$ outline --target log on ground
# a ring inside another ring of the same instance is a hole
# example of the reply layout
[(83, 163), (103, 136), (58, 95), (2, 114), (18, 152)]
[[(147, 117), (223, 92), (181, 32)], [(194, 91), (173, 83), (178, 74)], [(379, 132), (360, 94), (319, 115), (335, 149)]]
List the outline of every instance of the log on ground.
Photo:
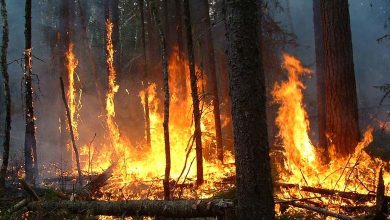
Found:
[(187, 218), (223, 216), (225, 212), (234, 208), (234, 203), (230, 200), (216, 199), (214, 200), (179, 200), (173, 201), (151, 200), (136, 200), (115, 202), (101, 201), (91, 201), (87, 202), (83, 201), (78, 202), (66, 201), (60, 201), (56, 202), (52, 201), (32, 202), (27, 205), (28, 210), (32, 211), (64, 209), (74, 214), (83, 214), (88, 213), (93, 215), (116, 216), (157, 216), (175, 218)]

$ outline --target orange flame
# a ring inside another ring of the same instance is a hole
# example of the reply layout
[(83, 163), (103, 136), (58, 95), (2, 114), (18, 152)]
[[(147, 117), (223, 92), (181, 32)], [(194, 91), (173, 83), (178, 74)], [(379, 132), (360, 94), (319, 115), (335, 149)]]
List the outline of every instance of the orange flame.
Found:
[[(274, 99), (280, 106), (275, 122), (280, 130), (279, 134), (282, 139), (287, 162), (285, 168), (289, 172), (281, 174), (281, 179), (285, 182), (301, 185), (318, 186), (326, 188), (345, 191), (351, 190), (362, 193), (368, 193), (370, 190), (375, 191), (375, 181), (377, 170), (382, 164), (369, 156), (364, 150), (373, 140), (372, 133), (373, 129), (367, 129), (361, 142), (357, 145), (354, 153), (348, 158), (340, 158), (334, 155), (330, 149), (331, 160), (329, 164), (323, 164), (320, 157), (320, 153), (312, 143), (309, 136), (309, 120), (303, 102), (303, 91), (305, 87), (300, 79), (300, 77), (310, 74), (311, 70), (304, 67), (298, 59), (288, 54), (283, 54), (283, 68), (287, 71), (289, 76), (287, 81), (275, 85), (273, 93)], [(366, 179), (362, 181), (356, 172), (368, 174)], [(389, 178), (385, 177), (385, 182), (390, 182)]]
[(68, 49), (66, 53), (66, 59), (67, 63), (66, 64), (68, 75), (68, 93), (67, 91), (68, 103), (72, 121), (72, 125), (74, 132), (75, 138), (78, 139), (78, 119), (79, 115), (78, 113), (79, 107), (77, 99), (77, 93), (75, 85), (75, 81), (76, 73), (75, 71), (78, 65), (78, 61), (73, 51), (74, 45), (73, 43), (70, 43)]

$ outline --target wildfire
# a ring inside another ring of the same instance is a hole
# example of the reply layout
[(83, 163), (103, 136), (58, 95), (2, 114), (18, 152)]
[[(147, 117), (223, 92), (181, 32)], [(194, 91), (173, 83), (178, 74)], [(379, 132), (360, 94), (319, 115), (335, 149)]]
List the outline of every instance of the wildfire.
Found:
[[(282, 139), (285, 152), (286, 163), (285, 170), (281, 175), (281, 181), (298, 185), (317, 186), (325, 188), (346, 191), (352, 191), (366, 194), (375, 191), (376, 183), (376, 178), (378, 170), (382, 165), (382, 163), (370, 157), (364, 150), (373, 140), (372, 134), (373, 128), (367, 129), (362, 140), (356, 147), (354, 154), (347, 158), (340, 158), (335, 155), (331, 146), (329, 153), (331, 158), (329, 164), (323, 164), (321, 158), (321, 154), (312, 143), (309, 136), (309, 120), (303, 102), (303, 91), (305, 87), (299, 78), (310, 74), (311, 70), (304, 67), (298, 59), (288, 54), (283, 54), (283, 67), (288, 73), (288, 80), (280, 84), (276, 84), (273, 92), (274, 100), (280, 104), (279, 110), (275, 122), (280, 130), (279, 134)], [(389, 183), (390, 179), (385, 177), (385, 184)], [(291, 196), (291, 190), (287, 193)]]
[(288, 81), (276, 84), (273, 93), (275, 101), (281, 104), (276, 119), (276, 124), (280, 129), (279, 135), (283, 137), (283, 142), (288, 160), (299, 167), (305, 166), (312, 166), (316, 158), (316, 154), (314, 146), (312, 145), (308, 134), (309, 126), (309, 121), (307, 118), (307, 114), (303, 106), (303, 96), (302, 91), (305, 87), (299, 79), (300, 76), (310, 74), (311, 70), (303, 67), (300, 61), (291, 55), (285, 54), (283, 56), (284, 61), (283, 64), (283, 68), (287, 70), (289, 74)]
[(113, 23), (107, 19), (106, 24), (106, 34), (107, 32), (106, 41), (106, 48), (108, 79), (108, 90), (106, 100), (106, 119), (109, 135), (111, 142), (112, 146), (114, 149), (114, 153), (118, 154), (125, 153), (123, 144), (120, 136), (120, 132), (118, 127), (115, 121), (115, 105), (114, 101), (115, 95), (119, 89), (119, 85), (116, 84), (116, 71), (114, 65), (114, 50), (113, 46), (112, 37)]
[[(280, 173), (280, 180), (286, 183), (295, 184), (299, 186), (320, 186), (324, 188), (367, 193), (375, 190), (375, 177), (380, 163), (372, 159), (364, 152), (364, 148), (372, 141), (372, 129), (368, 129), (362, 140), (356, 148), (356, 152), (348, 158), (331, 157), (330, 164), (322, 164), (321, 154), (312, 143), (309, 136), (310, 126), (307, 113), (305, 109), (303, 91), (305, 87), (300, 78), (311, 74), (310, 69), (304, 67), (298, 59), (286, 53), (283, 57), (283, 66), (289, 75), (288, 80), (275, 85), (273, 93), (274, 99), (280, 106), (275, 122), (280, 130), (279, 136), (281, 137), (285, 151), (286, 162), (285, 171)], [(140, 102), (144, 105), (148, 101), (151, 131), (151, 145), (149, 149), (141, 145), (133, 146), (130, 141), (120, 135), (120, 130), (115, 121), (115, 108), (114, 99), (119, 87), (116, 83), (116, 73), (114, 63), (114, 52), (111, 37), (113, 24), (107, 20), (107, 51), (108, 89), (106, 100), (106, 113), (107, 135), (104, 143), (83, 146), (81, 150), (82, 159), (88, 155), (88, 160), (83, 160), (83, 167), (94, 172), (100, 172), (115, 163), (113, 175), (103, 189), (104, 194), (98, 199), (151, 199), (162, 198), (162, 182), (165, 168), (164, 151), (163, 110), (162, 101), (158, 94), (159, 87), (156, 83), (151, 82), (146, 89), (139, 92)], [(222, 189), (226, 189), (234, 184), (220, 184), (225, 178), (234, 176), (234, 158), (230, 152), (225, 152), (225, 165), (220, 163), (213, 155), (215, 147), (214, 120), (209, 106), (201, 99), (202, 119), (202, 138), (204, 153), (204, 171), (205, 183), (194, 191), (192, 183), (196, 178), (195, 158), (193, 134), (194, 130), (191, 111), (192, 105), (189, 82), (189, 73), (187, 61), (177, 60), (179, 51), (175, 48), (169, 58), (170, 86), (171, 93), (170, 124), (170, 136), (172, 160), (171, 169), (171, 179), (173, 198), (202, 198), (209, 197)], [(199, 92), (208, 81), (200, 76), (201, 71), (197, 67)], [(282, 191), (276, 195), (284, 198), (292, 195), (294, 191)], [(361, 181), (358, 177), (366, 174), (371, 177)], [(148, 100), (144, 100), (146, 90), (149, 94)], [(93, 160), (96, 167), (90, 166)], [(390, 180), (385, 176), (386, 184)], [(186, 184), (192, 187), (185, 188)]]
[[(100, 146), (83, 146), (81, 150), (81, 157), (89, 159), (83, 161), (84, 170), (91, 170), (95, 172), (100, 172), (110, 166), (113, 160), (116, 164), (113, 174), (108, 183), (102, 190), (111, 196), (109, 198), (130, 198), (135, 199), (144, 198), (163, 198), (159, 194), (162, 190), (162, 181), (165, 167), (162, 102), (157, 94), (157, 87), (156, 83), (151, 83), (147, 89), (149, 94), (149, 100), (144, 100), (144, 90), (139, 92), (139, 96), (143, 105), (148, 101), (149, 105), (151, 132), (151, 143), (150, 150), (144, 152), (145, 146), (132, 146), (130, 142), (120, 135), (120, 131), (115, 121), (115, 108), (114, 101), (115, 95), (119, 88), (115, 81), (114, 55), (111, 37), (113, 24), (109, 20), (106, 24), (107, 30), (107, 59), (109, 87), (106, 99), (107, 142)], [(198, 191), (180, 188), (186, 184), (192, 184), (196, 178), (195, 155), (193, 136), (194, 130), (192, 120), (192, 103), (189, 84), (189, 70), (179, 67), (188, 63), (179, 63), (177, 59), (178, 51), (174, 52), (170, 57), (169, 62), (171, 96), (172, 100), (170, 111), (171, 116), (170, 125), (171, 153), (173, 157), (171, 167), (171, 180), (174, 187), (174, 197), (203, 198), (212, 195), (216, 190), (215, 184), (230, 176), (234, 169), (234, 165), (223, 165), (217, 160), (212, 159), (204, 160), (204, 171), (206, 182)], [(213, 116), (208, 106), (203, 105), (202, 125), (204, 149), (214, 149), (214, 129)], [(227, 162), (233, 162), (233, 157), (228, 151), (225, 156)], [(91, 157), (97, 166), (90, 168)], [(199, 88), (204, 84), (205, 80), (199, 80), (198, 84)], [(106, 195), (99, 199), (108, 199)]]
[(78, 65), (78, 61), (73, 51), (74, 47), (74, 43), (70, 43), (68, 49), (66, 53), (66, 59), (67, 63), (66, 64), (68, 75), (68, 93), (67, 91), (68, 103), (72, 121), (72, 125), (74, 133), (76, 139), (78, 139), (78, 117), (79, 103), (77, 100), (77, 92), (75, 84), (76, 73), (75, 71)]

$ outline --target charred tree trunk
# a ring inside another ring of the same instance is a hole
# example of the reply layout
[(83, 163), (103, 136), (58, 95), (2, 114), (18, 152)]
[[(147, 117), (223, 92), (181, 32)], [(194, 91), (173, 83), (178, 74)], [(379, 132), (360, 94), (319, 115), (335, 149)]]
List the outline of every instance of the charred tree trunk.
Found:
[(230, 91), (232, 102), (232, 114), (233, 122), (237, 177), (236, 176), (238, 206), (237, 207), (237, 215), (238, 219), (274, 219), (274, 207), (272, 182), (267, 131), (266, 116), (266, 111), (265, 80), (262, 62), (259, 49), (259, 34), (257, 28), (259, 24), (256, 0), (248, 0), (244, 1), (232, 0), (226, 0), (226, 23), (229, 63)]
[[(95, 57), (93, 52), (88, 42), (89, 42), (88, 32), (87, 29), (87, 25), (85, 9), (88, 7), (83, 8), (81, 3), (80, 0), (78, 0), (77, 3), (80, 15), (80, 19), (82, 28), (81, 34), (83, 46), (86, 50), (87, 57), (91, 70), (92, 75), (94, 78), (97, 95), (98, 101), (101, 107), (101, 111), (103, 112), (105, 107), (104, 101), (104, 97), (102, 94), (103, 88), (99, 79), (97, 71), (96, 57)], [(85, 1), (84, 4), (87, 4), (88, 1)]]
[(32, 35), (31, 22), (32, 0), (26, 0), (25, 5), (25, 40), (24, 63), (24, 68), (25, 90), (25, 117), (26, 121), (25, 140), (24, 146), (25, 160), (25, 165), (26, 181), (30, 184), (35, 186), (38, 173), (38, 168), (36, 146), (35, 127), (35, 123), (33, 101), (32, 74), (32, 43), (31, 39)]
[[(66, 54), (71, 44), (71, 37), (74, 31), (73, 29), (74, 19), (74, 1), (60, 0), (60, 9), (61, 13), (58, 14), (59, 24), (59, 29), (57, 38), (59, 50), (57, 55), (59, 59), (57, 70), (60, 74), (65, 80), (65, 84), (68, 85), (69, 81), (68, 70), (67, 64), (68, 62)], [(67, 145), (70, 141), (66, 133), (67, 129), (67, 122), (66, 113), (62, 107), (62, 95), (60, 92), (58, 95), (60, 107), (59, 105), (59, 114), (61, 130), (60, 137), (61, 157), (63, 157), (66, 162), (65, 169), (71, 169), (73, 165), (72, 162), (73, 157), (72, 151), (68, 150)]]
[(4, 82), (5, 105), (6, 111), (5, 125), (4, 136), (3, 149), (4, 147), (3, 155), (2, 164), (0, 172), (0, 188), (4, 188), (5, 186), (6, 175), (8, 166), (9, 156), (10, 141), (11, 121), (11, 98), (9, 81), (8, 66), (7, 62), (8, 45), (9, 37), (8, 20), (6, 2), (5, 0), (1, 0), (1, 15), (3, 22), (2, 48), (1, 53), (1, 63), (0, 67)]
[(325, 92), (324, 69), (324, 55), (323, 42), (321, 20), (321, 13), (320, 0), (313, 0), (313, 19), (314, 27), (315, 43), (316, 65), (317, 87), (317, 91), (318, 125), (319, 147), (324, 149), (324, 156), (327, 157), (327, 140), (325, 130), (325, 100), (326, 102), (325, 96)]
[(152, 0), (151, 9), (157, 26), (159, 31), (161, 48), (161, 54), (163, 70), (163, 76), (164, 98), (164, 120), (163, 124), (164, 130), (164, 141), (166, 161), (165, 175), (163, 183), (164, 189), (164, 199), (169, 201), (170, 197), (170, 188), (169, 184), (171, 164), (170, 146), (169, 127), (169, 111), (170, 101), (169, 82), (168, 59), (166, 44), (166, 39), (163, 31), (163, 27), (161, 23), (159, 15), (154, 0)]
[(181, 0), (174, 0), (175, 2), (175, 22), (176, 28), (177, 44), (180, 57), (182, 57), (182, 53), (184, 52), (183, 30), (182, 17), (182, 7)]
[(336, 154), (340, 156), (346, 156), (353, 153), (360, 137), (358, 121), (357, 96), (354, 70), (351, 31), (349, 17), (348, 0), (321, 0), (321, 20), (324, 56), (324, 69), (325, 91), (326, 96), (325, 109), (326, 127), (325, 131), (331, 141), (330, 145), (334, 145)]
[(151, 5), (150, 7), (151, 3), (152, 0), (146, 0), (147, 7), (146, 8), (146, 12), (147, 10), (146, 17), (148, 38), (148, 51), (149, 67), (153, 67), (154, 63), (155, 65), (156, 57), (155, 52), (157, 49), (156, 42), (157, 42), (155, 33), (156, 31), (154, 24), (153, 26), (152, 18)]
[(179, 98), (180, 99), (184, 100), (188, 97), (186, 96), (187, 92), (186, 77), (185, 57), (184, 44), (183, 37), (182, 6), (182, 0), (173, 0), (175, 1), (171, 4), (174, 4), (175, 14), (173, 23), (175, 27), (175, 33), (173, 33), (172, 38), (174, 42), (173, 45), (177, 47), (177, 57), (176, 57), (178, 65), (178, 73), (175, 74), (179, 74), (178, 78), (181, 83), (178, 86), (177, 90), (179, 94), (177, 94)]
[(112, 18), (113, 28), (112, 40), (114, 49), (114, 63), (116, 71), (117, 69), (118, 79), (122, 79), (121, 69), (121, 54), (120, 33), (120, 21), (119, 4), (119, 0), (109, 0), (110, 2), (110, 10)]
[(223, 150), (222, 135), (220, 115), (219, 98), (217, 81), (213, 39), (212, 34), (210, 17), (209, 12), (209, 4), (208, 0), (193, 1), (197, 4), (193, 6), (195, 12), (193, 18), (196, 18), (194, 24), (194, 33), (195, 44), (200, 44), (198, 53), (202, 55), (197, 62), (202, 64), (198, 65), (202, 67), (207, 77), (207, 84), (206, 91), (209, 95), (210, 98), (206, 99), (207, 101), (212, 102), (215, 127), (216, 139), (217, 156), (220, 161), (223, 161)]
[(144, 1), (142, 0), (138, 0), (141, 22), (141, 42), (142, 46), (143, 66), (143, 79), (144, 97), (145, 107), (144, 105), (145, 121), (145, 131), (146, 143), (149, 150), (151, 146), (150, 127), (149, 106), (149, 101), (148, 103), (149, 98), (148, 87), (148, 68), (146, 52), (146, 40), (145, 29), (144, 8)]
[(200, 185), (204, 182), (203, 175), (203, 165), (202, 144), (201, 121), (201, 116), (199, 108), (199, 101), (198, 92), (197, 79), (195, 67), (194, 50), (193, 44), (192, 33), (191, 16), (190, 11), (189, 0), (183, 0), (184, 14), (184, 20), (187, 39), (187, 45), (190, 74), (191, 94), (193, 102), (193, 112), (194, 122), (195, 128), (194, 135), (196, 146), (197, 173), (197, 184)]

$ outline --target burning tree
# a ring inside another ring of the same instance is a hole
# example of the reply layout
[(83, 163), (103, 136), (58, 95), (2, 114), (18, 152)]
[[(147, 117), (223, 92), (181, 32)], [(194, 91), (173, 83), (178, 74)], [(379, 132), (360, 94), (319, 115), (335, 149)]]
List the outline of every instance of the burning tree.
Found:
[[(29, 196), (7, 210), (4, 215), (50, 218), (90, 217), (102, 215), (137, 218), (147, 216), (170, 218), (191, 218), (214, 217), (225, 219), (274, 219), (276, 215), (289, 215), (301, 212), (308, 218), (322, 218), (326, 216), (347, 220), (352, 216), (373, 213), (382, 217), (386, 214), (387, 186), (390, 179), (386, 164), (366, 152), (366, 147), (373, 142), (373, 129), (369, 128), (348, 152), (337, 151), (338, 135), (325, 132), (331, 125), (325, 120), (330, 114), (341, 125), (354, 111), (347, 111), (348, 117), (341, 115), (339, 105), (335, 110), (327, 99), (334, 99), (336, 94), (327, 87), (338, 85), (336, 81), (340, 75), (352, 77), (350, 37), (344, 35), (339, 49), (333, 38), (350, 27), (334, 21), (347, 19), (346, 1), (315, 1), (314, 7), (319, 103), (320, 123), (320, 146), (316, 146), (311, 129), (310, 112), (305, 104), (305, 89), (312, 82), (303, 79), (314, 73), (297, 57), (281, 50), (286, 44), (295, 47), (293, 35), (285, 31), (273, 16), (275, 8), (282, 13), (279, 1), (231, 0), (224, 1), (149, 0), (63, 1), (58, 4), (52, 1), (46, 8), (59, 8), (43, 19), (53, 32), (49, 37), (52, 60), (59, 60), (48, 72), (58, 72), (64, 81), (61, 86), (66, 115), (61, 105), (61, 117), (67, 116), (67, 120), (61, 120), (61, 135), (68, 128), (76, 158), (68, 161), (73, 165), (64, 168), (61, 161), (42, 165), (41, 175), (42, 183), (35, 181), (40, 189), (31, 186), (37, 176), (31, 163), (36, 163), (36, 146), (28, 145), (30, 151), (26, 156), (27, 183), (23, 178), (19, 179), (20, 186)], [(35, 133), (32, 80), (31, 1), (27, 1), (27, 14), (25, 60), (26, 114), (33, 123), (27, 120), (26, 139)], [(321, 148), (327, 136), (335, 148), (325, 164)], [(56, 114), (54, 124), (48, 114), (39, 112), (39, 127), (48, 124), (58, 126)], [(234, 146), (229, 146), (228, 128), (233, 122)], [(4, 75), (7, 66), (6, 49), (4, 45), (1, 70)], [(43, 90), (49, 91), (50, 78), (43, 75)], [(23, 176), (14, 167), (10, 166), (14, 180)], [(42, 97), (49, 102), (59, 98), (55, 92), (53, 97)], [(349, 85), (336, 89), (339, 93), (354, 86)], [(43, 155), (50, 155), (42, 141)], [(86, 181), (79, 181), (81, 187), (75, 188), (77, 177)], [(56, 129), (50, 129), (51, 134), (60, 134)], [(293, 18), (287, 5), (288, 19)], [(52, 141), (50, 147), (62, 144)], [(46, 185), (54, 186), (55, 190), (47, 189)], [(46, 106), (38, 101), (36, 105)], [(49, 4), (47, 0), (40, 5)], [(387, 94), (387, 86), (383, 90)]]
[(32, 59), (31, 22), (31, 14), (32, 0), (26, 0), (25, 5), (25, 43), (24, 60), (25, 100), (25, 114), (26, 124), (25, 139), (24, 147), (25, 159), (25, 164), (26, 180), (31, 184), (35, 185), (38, 175), (37, 149), (36, 145), (35, 128), (35, 120), (33, 102), (33, 87), (32, 80), (33, 76), (32, 69)]

